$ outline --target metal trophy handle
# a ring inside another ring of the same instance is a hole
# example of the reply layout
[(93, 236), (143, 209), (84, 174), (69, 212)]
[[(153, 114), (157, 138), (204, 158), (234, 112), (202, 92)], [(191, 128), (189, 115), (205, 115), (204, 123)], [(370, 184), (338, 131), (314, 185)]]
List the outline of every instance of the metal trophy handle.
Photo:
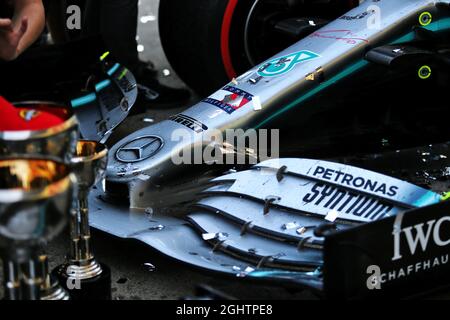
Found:
[(91, 188), (105, 177), (105, 172), (107, 165), (107, 155), (108, 151), (106, 146), (94, 141), (79, 141), (77, 147), (76, 155), (72, 159), (72, 169), (77, 178), (78, 196), (78, 200), (71, 215), (70, 225), (71, 245), (67, 263), (58, 267), (54, 270), (54, 274), (60, 279), (60, 283), (67, 288), (73, 300), (106, 300), (111, 299), (111, 278), (110, 269), (105, 265), (97, 262), (93, 253), (89, 222), (88, 196)]
[(41, 286), (44, 280), (37, 270), (39, 248), (42, 242), (49, 241), (61, 232), (67, 220), (67, 214), (70, 210), (74, 195), (73, 190), (75, 179), (70, 167), (64, 164), (49, 160), (31, 159), (26, 160), (6, 159), (0, 161), (0, 248), (4, 260), (5, 270), (5, 276), (6, 298), (13, 300), (38, 300), (41, 296)]

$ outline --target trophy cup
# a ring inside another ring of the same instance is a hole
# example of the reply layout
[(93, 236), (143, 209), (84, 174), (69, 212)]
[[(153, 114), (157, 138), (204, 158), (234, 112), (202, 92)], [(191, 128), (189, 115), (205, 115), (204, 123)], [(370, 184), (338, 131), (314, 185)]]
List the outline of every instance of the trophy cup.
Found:
[(70, 211), (74, 195), (73, 190), (75, 179), (70, 167), (64, 164), (49, 160), (33, 159), (5, 159), (0, 161), (0, 244), (4, 265), (5, 287), (6, 299), (13, 300), (39, 300), (41, 296), (41, 290), (44, 279), (37, 271), (39, 262), (38, 256), (42, 242), (49, 241), (61, 232), (67, 220), (68, 212)]
[(70, 222), (71, 246), (67, 261), (64, 265), (58, 266), (53, 272), (59, 279), (61, 284), (66, 288), (73, 300), (111, 300), (111, 275), (109, 267), (103, 264), (97, 262), (92, 251), (92, 247), (89, 223), (88, 198), (91, 187), (101, 181), (104, 177), (107, 164), (107, 148), (103, 145), (94, 141), (78, 141), (76, 156), (72, 158), (72, 169), (77, 178), (78, 194), (78, 204), (72, 212)]
[[(75, 153), (78, 134), (78, 121), (68, 107), (52, 102), (33, 101), (29, 102), (22, 102), (9, 106), (11, 114), (16, 115), (21, 125), (17, 130), (0, 131), (0, 159), (15, 159), (19, 158), (26, 159), (46, 159), (70, 164), (70, 160)], [(34, 255), (29, 262), (26, 269), (37, 278), (41, 278), (41, 286), (40, 299), (45, 300), (64, 300), (68, 298), (68, 294), (59, 284), (55, 278), (50, 276), (48, 269), (48, 256), (34, 250)], [(17, 278), (22, 267), (13, 261), (5, 260), (4, 265), (4, 272), (9, 278), (5, 285), (12, 288), (16, 288), (17, 295), (20, 291), (20, 283)], [(50, 111), (54, 123), (48, 125), (46, 120), (36, 124), (37, 118)]]
[(70, 160), (76, 149), (76, 144), (79, 136), (77, 119), (70, 111), (67, 107), (51, 102), (37, 102), (21, 102), (14, 105), (20, 118), (23, 119), (24, 128), (26, 128), (26, 124), (30, 123), (46, 110), (57, 110), (56, 114), (62, 120), (58, 124), (48, 127), (40, 127), (35, 130), (28, 129), (9, 131), (0, 131), (0, 156), (2, 159), (7, 158), (42, 158), (69, 164)]

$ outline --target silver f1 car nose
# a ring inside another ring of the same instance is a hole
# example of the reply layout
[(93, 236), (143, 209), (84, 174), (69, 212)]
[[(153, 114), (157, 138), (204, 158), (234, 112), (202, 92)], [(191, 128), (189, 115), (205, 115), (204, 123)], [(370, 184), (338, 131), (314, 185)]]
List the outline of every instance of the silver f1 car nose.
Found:
[(340, 83), (351, 77), (356, 79), (368, 71), (372, 64), (365, 58), (368, 50), (382, 46), (399, 44), (415, 40), (415, 28), (438, 32), (450, 29), (450, 19), (441, 4), (449, 5), (450, 1), (431, 2), (424, 0), (415, 1), (405, 0), (394, 1), (383, 0), (375, 2), (367, 1), (274, 57), (247, 72), (191, 108), (163, 122), (144, 128), (123, 139), (111, 148), (107, 173), (107, 182), (112, 191), (115, 187), (122, 194), (126, 186), (132, 207), (145, 207), (145, 193), (162, 179), (176, 176), (181, 172), (192, 170), (197, 167), (183, 162), (174, 161), (179, 153), (193, 150), (197, 147), (207, 145), (208, 141), (207, 136), (216, 129), (223, 133), (228, 129), (255, 129), (270, 128), (274, 123), (280, 128), (284, 122), (295, 120), (298, 127), (308, 123), (313, 115), (329, 107), (335, 97), (327, 94)]

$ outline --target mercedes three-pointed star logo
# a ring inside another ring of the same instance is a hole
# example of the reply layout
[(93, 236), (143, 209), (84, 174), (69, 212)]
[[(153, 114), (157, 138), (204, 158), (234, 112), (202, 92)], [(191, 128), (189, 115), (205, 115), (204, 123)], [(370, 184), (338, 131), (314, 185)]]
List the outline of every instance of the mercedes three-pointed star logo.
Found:
[(119, 148), (116, 153), (116, 158), (120, 161), (126, 163), (133, 163), (142, 161), (148, 159), (154, 155), (162, 148), (164, 144), (163, 139), (157, 136), (150, 135), (136, 138), (126, 143)]

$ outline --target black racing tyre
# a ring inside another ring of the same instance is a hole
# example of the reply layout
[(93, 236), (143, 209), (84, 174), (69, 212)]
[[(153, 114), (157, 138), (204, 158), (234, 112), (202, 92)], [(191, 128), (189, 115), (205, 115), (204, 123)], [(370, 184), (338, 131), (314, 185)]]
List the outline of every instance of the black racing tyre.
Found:
[(245, 23), (245, 17), (255, 0), (161, 0), (159, 12), (159, 20), (161, 40), (167, 57), (172, 66), (178, 74), (193, 90), (202, 95), (208, 95), (228, 82), (232, 78), (250, 66), (243, 55), (231, 53), (230, 43), (237, 43), (241, 37)]
[(329, 0), (325, 1), (313, 0), (306, 1), (300, 0), (161, 0), (159, 12), (159, 23), (161, 40), (167, 57), (172, 66), (178, 74), (193, 90), (202, 95), (208, 95), (254, 65), (264, 61), (300, 39), (287, 37), (275, 27), (278, 22), (288, 19), (303, 17), (314, 17), (329, 21), (333, 20), (358, 4), (359, 0)]
[(59, 44), (63, 43), (79, 38), (82, 30), (69, 30), (67, 27), (67, 20), (68, 16), (67, 10), (70, 6), (74, 5), (78, 6), (81, 10), (82, 13), (85, 5), (86, 0), (60, 0), (56, 1), (52, 0), (48, 0), (43, 3), (45, 3), (47, 19), (47, 24), (53, 40), (55, 43)]

